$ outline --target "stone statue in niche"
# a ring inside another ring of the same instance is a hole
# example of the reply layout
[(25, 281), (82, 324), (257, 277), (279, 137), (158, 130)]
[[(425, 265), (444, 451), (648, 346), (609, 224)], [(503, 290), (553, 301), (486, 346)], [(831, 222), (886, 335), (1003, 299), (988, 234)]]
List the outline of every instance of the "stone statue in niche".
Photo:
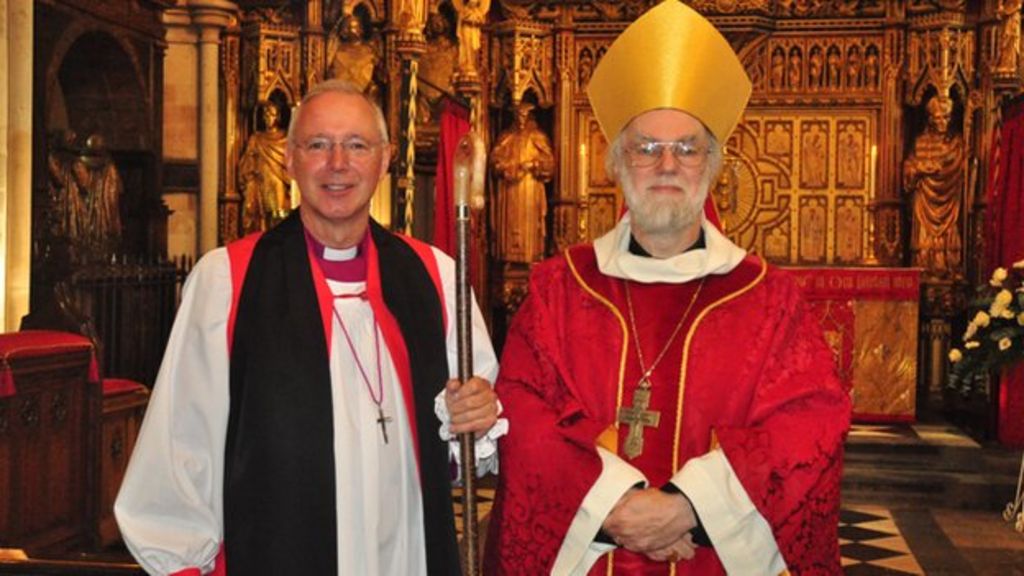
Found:
[(874, 46), (869, 46), (866, 52), (864, 67), (864, 87), (877, 89), (879, 85), (880, 68), (878, 49)]
[(846, 86), (852, 88), (861, 87), (861, 54), (858, 46), (854, 45), (848, 49), (847, 56), (846, 67), (847, 71)]
[(593, 71), (594, 63), (593, 56), (589, 48), (585, 48), (579, 53), (578, 70), (578, 90), (582, 91), (586, 89)]
[(485, 23), (490, 7), (490, 0), (452, 0), (459, 16), (457, 34), (459, 39), (458, 58), (458, 72), (468, 77), (473, 77), (478, 74), (477, 63), (481, 46), (481, 28)]
[(257, 111), (263, 123), (262, 131), (253, 126), (254, 131), (246, 143), (238, 166), (238, 178), (243, 204), (243, 229), (246, 233), (270, 228), (285, 218), (291, 210), (290, 191), (290, 180), (285, 162), (285, 154), (287, 135), (280, 122), (280, 111), (274, 102), (262, 102), (257, 105)]
[(438, 103), (444, 94), (428, 84), (434, 85), (452, 93), (452, 80), (456, 64), (458, 51), (451, 22), (441, 12), (432, 12), (427, 19), (425, 34), (428, 43), (426, 52), (421, 56), (418, 72), (419, 78), (427, 81), (419, 84), (416, 112), (418, 126), (427, 126), (433, 122)]
[(813, 46), (810, 51), (808, 61), (808, 87), (812, 89), (817, 89), (821, 87), (821, 83), (824, 71), (824, 58), (820, 46)]
[(961, 278), (962, 246), (960, 222), (964, 185), (965, 147), (961, 136), (950, 129), (953, 101), (945, 94), (937, 94), (927, 101), (928, 125), (924, 132), (917, 137), (903, 167), (903, 184), (905, 193), (909, 195), (913, 214), (911, 239), (912, 265), (922, 267), (927, 278)]
[(63, 131), (53, 138), (47, 160), (49, 177), (48, 193), (51, 204), (51, 233), (56, 241), (66, 243), (70, 262), (76, 264), (107, 261), (120, 247), (121, 234), (120, 199), (123, 192), (122, 180), (100, 134), (92, 134), (80, 146), (73, 131)]
[(329, 70), (330, 77), (347, 81), (375, 100), (378, 96), (379, 88), (376, 81), (378, 75), (379, 59), (379, 51), (368, 38), (362, 21), (355, 15), (350, 14), (343, 17), (338, 26), (339, 30), (336, 38), (331, 38), (328, 54), (332, 54)]
[(499, 178), (497, 229), (499, 233), (497, 250), (499, 261), (529, 263), (542, 259), (545, 254), (545, 218), (547, 206), (545, 183), (552, 179), (554, 172), (554, 155), (550, 139), (538, 127), (531, 115), (533, 105), (522, 103), (515, 108), (516, 123), (499, 136), (491, 154), (492, 167)]
[(999, 32), (999, 43), (998, 62), (996, 68), (1000, 71), (1013, 72), (1017, 69), (1021, 48), (1021, 34), (1022, 4), (1022, 0), (999, 0), (997, 15), (1000, 19)]
[(842, 69), (842, 57), (838, 47), (834, 45), (828, 48), (826, 58), (826, 62), (828, 78), (828, 85), (832, 88), (840, 88)]
[(770, 77), (771, 87), (777, 90), (784, 89), (786, 63), (785, 62), (785, 55), (782, 48), (776, 48), (773, 52), (772, 56)]
[(787, 72), (789, 87), (792, 91), (800, 88), (802, 84), (801, 80), (802, 76), (802, 55), (799, 48), (793, 47), (790, 51)]

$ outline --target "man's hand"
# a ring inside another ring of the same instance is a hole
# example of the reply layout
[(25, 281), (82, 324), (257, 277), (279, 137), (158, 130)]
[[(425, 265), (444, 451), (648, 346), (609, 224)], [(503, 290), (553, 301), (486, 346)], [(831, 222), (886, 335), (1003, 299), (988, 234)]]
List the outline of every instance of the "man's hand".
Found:
[(450, 431), (454, 434), (469, 432), (485, 432), (493, 426), (498, 416), (497, 396), (490, 384), (485, 380), (474, 376), (463, 385), (456, 379), (449, 380), (446, 385), (445, 402), (450, 418)]
[(665, 549), (669, 549), (684, 537), (696, 524), (696, 517), (688, 500), (681, 494), (668, 494), (656, 488), (630, 490), (622, 497), (605, 520), (602, 527), (607, 534), (613, 538), (615, 542), (629, 550), (646, 554)]
[(697, 546), (693, 541), (691, 533), (687, 532), (683, 537), (666, 548), (651, 551), (646, 554), (650, 559), (659, 562), (668, 562), (675, 563), (681, 560), (689, 560), (694, 557)]

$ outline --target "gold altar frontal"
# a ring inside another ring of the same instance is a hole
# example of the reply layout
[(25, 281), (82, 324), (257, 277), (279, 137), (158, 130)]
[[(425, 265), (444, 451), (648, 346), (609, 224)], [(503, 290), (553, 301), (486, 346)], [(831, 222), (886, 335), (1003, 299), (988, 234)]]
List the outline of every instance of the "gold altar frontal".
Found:
[(854, 417), (857, 421), (911, 421), (915, 419), (920, 281), (920, 270), (903, 268), (791, 268), (787, 271), (792, 274), (802, 288), (813, 312), (821, 324), (827, 342), (835, 355), (839, 376), (851, 389)]

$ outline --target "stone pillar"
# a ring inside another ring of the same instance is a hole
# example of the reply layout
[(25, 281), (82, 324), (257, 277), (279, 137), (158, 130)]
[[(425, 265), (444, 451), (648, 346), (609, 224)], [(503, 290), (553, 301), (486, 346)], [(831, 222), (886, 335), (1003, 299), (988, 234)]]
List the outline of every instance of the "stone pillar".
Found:
[(0, 272), (0, 292), (3, 296), (3, 305), (0, 309), (0, 324), (5, 332), (17, 330), (22, 316), (28, 313), (31, 260), (31, 170), (32, 164), (33, 0), (7, 0), (0, 5), (0, 69), (7, 71), (0, 75), (0, 221), (6, 225), (0, 232), (0, 250), (4, 263)]
[(231, 24), (238, 10), (234, 3), (223, 0), (189, 0), (189, 6), (193, 24), (197, 27), (199, 35), (198, 82), (199, 89), (198, 118), (199, 203), (198, 224), (198, 254), (201, 255), (218, 246), (218, 199), (221, 173), (219, 144), (221, 126), (219, 76), (219, 44), (222, 30)]

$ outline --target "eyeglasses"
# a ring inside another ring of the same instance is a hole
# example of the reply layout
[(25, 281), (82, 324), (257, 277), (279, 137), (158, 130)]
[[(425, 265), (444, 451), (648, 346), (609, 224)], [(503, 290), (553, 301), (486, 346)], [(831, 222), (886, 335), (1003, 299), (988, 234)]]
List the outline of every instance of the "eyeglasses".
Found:
[(656, 165), (662, 157), (665, 150), (669, 150), (674, 160), (682, 166), (688, 168), (696, 168), (701, 166), (710, 150), (709, 146), (699, 146), (690, 142), (682, 141), (644, 141), (626, 147), (626, 154), (630, 167), (647, 168)]
[(345, 153), (347, 157), (353, 160), (363, 160), (369, 158), (375, 149), (381, 146), (383, 142), (372, 143), (360, 138), (350, 138), (340, 141), (336, 141), (323, 137), (315, 137), (301, 143), (297, 146), (306, 156), (316, 159), (327, 159), (332, 155), (336, 146), (341, 148)]

